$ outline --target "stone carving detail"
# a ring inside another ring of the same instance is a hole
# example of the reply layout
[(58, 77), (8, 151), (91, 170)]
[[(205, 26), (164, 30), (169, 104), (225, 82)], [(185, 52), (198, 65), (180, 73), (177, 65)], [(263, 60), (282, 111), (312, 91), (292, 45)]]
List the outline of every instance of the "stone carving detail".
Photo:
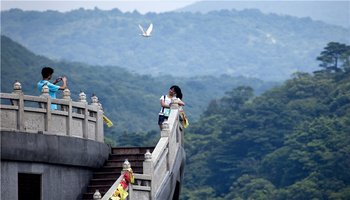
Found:
[(42, 88), (41, 93), (42, 91), (42, 96), (49, 96), (49, 87), (46, 85), (45, 84)]
[(99, 106), (99, 103), (98, 98), (94, 93), (92, 97), (91, 96), (91, 101), (92, 101), (91, 105)]
[(21, 83), (20, 82), (16, 80), (13, 86), (14, 92), (15, 93), (21, 93), (22, 91)]
[(152, 159), (152, 154), (151, 154), (149, 149), (148, 148), (145, 154), (145, 160), (148, 161)]
[(70, 95), (71, 95), (70, 91), (67, 87), (65, 90), (64, 88), (63, 95), (63, 99), (71, 100), (69, 99), (71, 99)]
[(82, 90), (79, 95), (79, 101), (85, 103), (87, 103), (86, 99), (86, 95)]

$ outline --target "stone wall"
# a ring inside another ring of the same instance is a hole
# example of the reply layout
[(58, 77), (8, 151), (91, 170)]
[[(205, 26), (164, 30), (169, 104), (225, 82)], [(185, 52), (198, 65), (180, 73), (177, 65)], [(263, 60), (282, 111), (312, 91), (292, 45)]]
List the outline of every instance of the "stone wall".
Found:
[(18, 173), (40, 174), (42, 183), (42, 199), (58, 200), (67, 199), (80, 199), (82, 194), (86, 188), (92, 175), (92, 170), (103, 165), (109, 154), (109, 147), (103, 143), (91, 140), (79, 138), (55, 135), (39, 134), (20, 132), (0, 131), (1, 143), (1, 199), (18, 199)]

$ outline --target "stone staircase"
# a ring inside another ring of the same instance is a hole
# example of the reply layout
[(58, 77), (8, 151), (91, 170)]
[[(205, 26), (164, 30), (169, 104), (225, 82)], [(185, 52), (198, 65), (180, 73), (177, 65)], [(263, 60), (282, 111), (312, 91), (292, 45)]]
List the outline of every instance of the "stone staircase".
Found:
[(143, 174), (143, 167), (144, 155), (148, 148), (152, 152), (155, 147), (119, 147), (117, 148), (112, 148), (108, 159), (105, 163), (103, 167), (94, 171), (92, 179), (91, 179), (86, 191), (83, 195), (82, 200), (93, 200), (93, 195), (97, 188), (102, 196), (108, 191), (113, 184), (119, 177), (121, 174), (123, 164), (126, 158), (130, 163), (134, 173)]

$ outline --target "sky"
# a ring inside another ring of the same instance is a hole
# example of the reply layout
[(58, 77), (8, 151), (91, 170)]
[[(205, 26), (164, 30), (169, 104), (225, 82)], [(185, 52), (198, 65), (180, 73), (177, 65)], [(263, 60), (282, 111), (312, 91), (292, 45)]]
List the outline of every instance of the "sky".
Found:
[(131, 12), (135, 10), (143, 14), (149, 12), (163, 12), (175, 10), (186, 6), (196, 2), (192, 0), (143, 0), (106, 0), (98, 1), (100, 0), (95, 0), (77, 1), (79, 0), (67, 1), (48, 0), (34, 1), (27, 0), (17, 1), (12, 0), (10, 1), (6, 1), (1, 0), (1, 10), (8, 10), (12, 8), (19, 8), (23, 10), (34, 10), (38, 11), (53, 10), (57, 10), (63, 12), (69, 11), (75, 9), (83, 8), (88, 9), (93, 9), (97, 7), (102, 10), (110, 10), (116, 8), (124, 12), (130, 11)]

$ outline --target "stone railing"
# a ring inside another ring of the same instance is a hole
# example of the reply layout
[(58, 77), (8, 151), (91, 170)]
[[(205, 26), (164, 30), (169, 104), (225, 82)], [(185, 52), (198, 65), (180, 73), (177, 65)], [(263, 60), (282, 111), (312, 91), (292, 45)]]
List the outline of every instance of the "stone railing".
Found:
[[(21, 89), (21, 84), (17, 81), (14, 85), (14, 93), (0, 93), (1, 103), (1, 130), (5, 130), (21, 132), (29, 132), (33, 133), (57, 135), (76, 137), (94, 140), (100, 142), (104, 142), (103, 127), (103, 113), (102, 108), (98, 101), (98, 99), (95, 95), (91, 98), (93, 102), (89, 105), (86, 100), (86, 95), (82, 92), (80, 93), (78, 102), (74, 102), (70, 97), (70, 91), (67, 89), (64, 90), (63, 99), (51, 99), (48, 93), (48, 87), (43, 85), (42, 95), (38, 96), (24, 95)], [(51, 110), (51, 104), (57, 104), (58, 108), (57, 110)]]
[[(184, 129), (179, 120), (179, 107), (177, 101), (172, 101), (171, 112), (167, 122), (163, 122), (163, 130), (161, 130), (161, 137), (152, 153), (151, 154), (148, 150), (145, 155), (145, 160), (143, 164), (143, 174), (134, 174), (135, 179), (135, 183), (129, 187), (129, 200), (144, 200), (169, 199), (170, 194), (174, 192), (175, 188), (173, 181), (177, 181), (173, 174), (179, 174), (180, 168), (185, 163), (174, 163), (184, 161), (183, 141)], [(113, 187), (109, 191), (101, 200), (108, 200)], [(166, 197), (161, 194), (165, 187), (168, 188), (166, 192), (169, 196)], [(114, 185), (118, 184), (118, 179)]]

